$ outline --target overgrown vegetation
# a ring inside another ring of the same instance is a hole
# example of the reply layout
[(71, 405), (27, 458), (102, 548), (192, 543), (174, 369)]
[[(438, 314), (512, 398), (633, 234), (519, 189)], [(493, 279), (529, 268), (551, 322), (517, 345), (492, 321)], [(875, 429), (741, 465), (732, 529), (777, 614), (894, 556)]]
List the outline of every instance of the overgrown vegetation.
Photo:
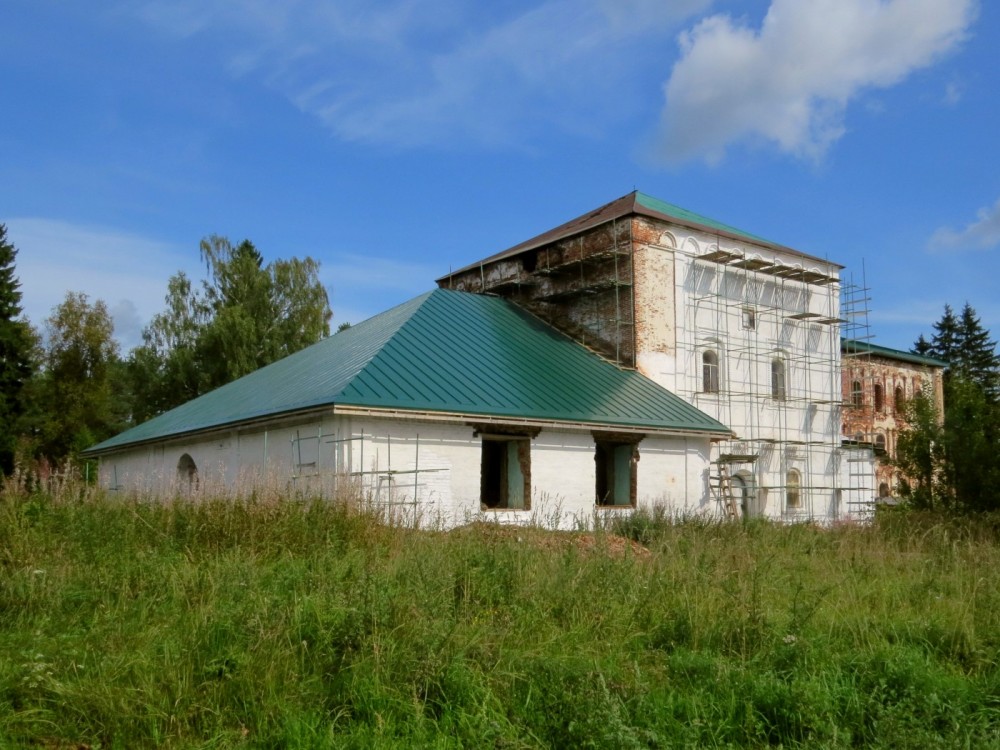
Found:
[(10, 480), (0, 494), (0, 746), (75, 747), (726, 747), (1000, 747), (1000, 518), (960, 519), (910, 513), (881, 517), (870, 527), (817, 528), (682, 522), (640, 513), (616, 526), (646, 546), (626, 544), (610, 530), (592, 535), (475, 525), (447, 533), (392, 527), (346, 503), (288, 502), (271, 497), (163, 504), (102, 495), (71, 483), (42, 494)]
[(909, 480), (902, 485), (902, 494), (916, 508), (952, 511), (1000, 511), (1000, 463), (997, 459), (996, 447), (1000, 438), (1000, 358), (996, 353), (996, 345), (970, 305), (966, 304), (958, 317), (947, 304), (941, 319), (934, 326), (935, 332), (930, 343), (921, 335), (913, 347), (914, 352), (936, 357), (948, 363), (944, 375), (944, 412), (940, 414), (930, 394), (918, 394), (907, 406), (907, 419), (910, 428), (899, 433), (895, 463)]

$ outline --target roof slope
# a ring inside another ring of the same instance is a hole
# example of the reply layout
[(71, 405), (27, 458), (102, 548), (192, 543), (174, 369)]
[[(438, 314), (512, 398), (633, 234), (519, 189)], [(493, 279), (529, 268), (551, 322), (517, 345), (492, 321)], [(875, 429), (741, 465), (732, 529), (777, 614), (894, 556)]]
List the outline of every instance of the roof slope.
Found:
[(511, 303), (498, 298), (439, 289), (412, 300), (176, 408), (87, 450), (98, 454), (115, 448), (327, 405), (336, 405), (584, 423), (597, 426), (731, 434), (728, 428), (634, 370), (620, 369)]
[(861, 353), (869, 353), (873, 355), (913, 363), (936, 367), (948, 367), (948, 362), (940, 359), (905, 351), (882, 346), (861, 340), (842, 338), (841, 343), (842, 352), (850, 354)]
[(523, 252), (558, 241), (611, 221), (631, 215), (639, 215), (667, 221), (687, 227), (789, 253), (810, 260), (842, 268), (842, 266), (767, 240), (763, 238), (640, 192), (634, 191), (596, 209), (501, 252), (452, 272), (438, 279), (439, 284), (446, 281), (449, 275), (461, 273), (488, 263), (515, 256)]

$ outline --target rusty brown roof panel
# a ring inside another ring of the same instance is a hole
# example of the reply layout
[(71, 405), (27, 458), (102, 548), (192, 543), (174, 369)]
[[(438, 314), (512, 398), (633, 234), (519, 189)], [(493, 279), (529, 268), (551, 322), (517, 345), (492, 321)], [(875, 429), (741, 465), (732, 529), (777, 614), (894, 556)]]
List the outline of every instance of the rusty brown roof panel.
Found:
[(632, 215), (640, 215), (665, 221), (742, 242), (750, 242), (760, 246), (792, 254), (816, 262), (839, 268), (843, 266), (770, 241), (639, 192), (634, 191), (596, 209), (505, 250), (451, 272), (439, 278), (438, 283), (446, 282), (449, 277), (550, 244), (620, 218)]

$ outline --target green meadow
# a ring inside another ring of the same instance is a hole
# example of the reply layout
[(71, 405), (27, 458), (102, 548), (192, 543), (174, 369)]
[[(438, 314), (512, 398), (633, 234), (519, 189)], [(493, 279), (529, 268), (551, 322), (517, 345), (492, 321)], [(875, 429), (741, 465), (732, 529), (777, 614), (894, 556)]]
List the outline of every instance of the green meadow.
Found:
[(10, 482), (0, 493), (0, 748), (368, 748), (372, 747), (569, 748), (781, 747), (1000, 748), (1000, 518), (889, 513), (868, 526), (834, 527), (722, 524), (641, 514), (592, 534), (474, 524), (451, 532), (419, 530), (386, 523), (353, 504), (260, 497), (156, 503), (71, 486), (41, 493)]

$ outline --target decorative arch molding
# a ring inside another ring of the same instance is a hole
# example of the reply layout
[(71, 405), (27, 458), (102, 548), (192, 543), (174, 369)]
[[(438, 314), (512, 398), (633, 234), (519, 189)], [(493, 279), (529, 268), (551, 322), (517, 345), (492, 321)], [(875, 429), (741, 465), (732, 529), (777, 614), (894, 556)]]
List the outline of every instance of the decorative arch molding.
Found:
[(658, 245), (669, 249), (676, 250), (677, 248), (677, 240), (673, 233), (665, 231), (661, 233), (658, 241)]

